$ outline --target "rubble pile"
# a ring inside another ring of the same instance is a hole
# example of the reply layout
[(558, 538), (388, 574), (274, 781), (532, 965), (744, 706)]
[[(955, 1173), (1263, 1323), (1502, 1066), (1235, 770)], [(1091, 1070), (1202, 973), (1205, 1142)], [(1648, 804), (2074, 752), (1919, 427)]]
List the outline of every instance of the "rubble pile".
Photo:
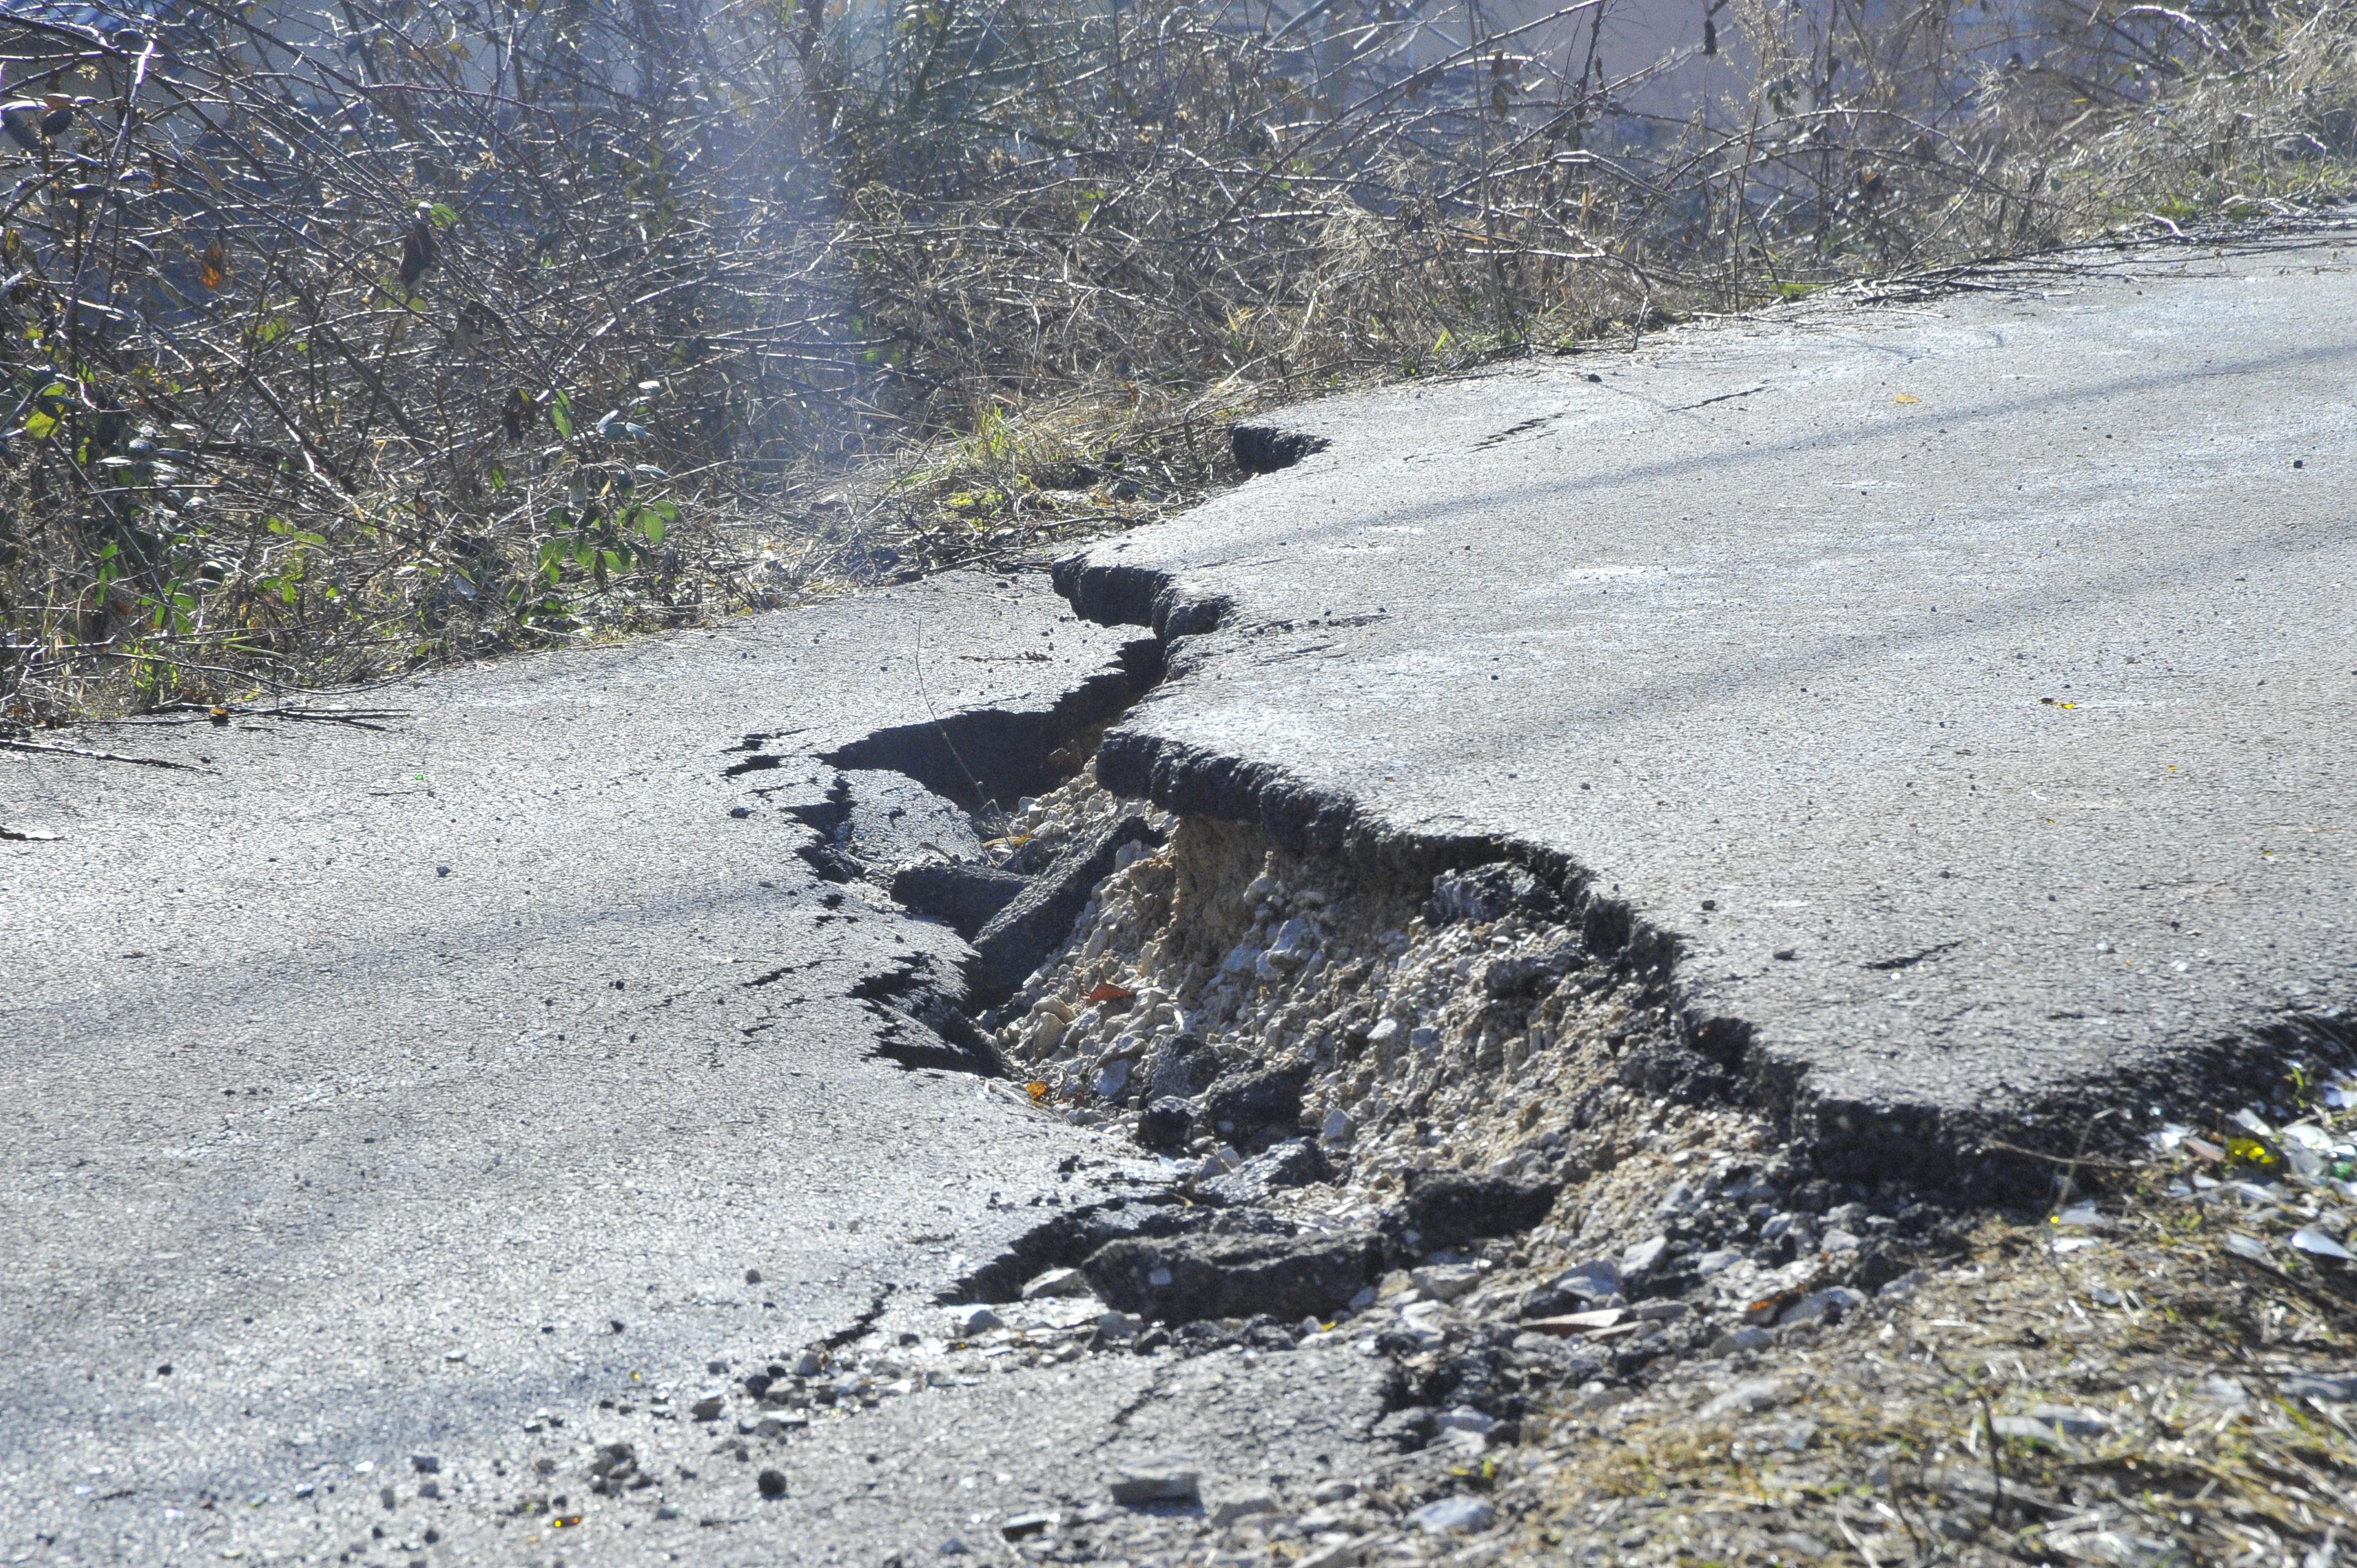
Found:
[[(1822, 1181), (1783, 1151), (1765, 1118), (1735, 1103), (1727, 1072), (1679, 1038), (1653, 974), (1584, 940), (1562, 897), (1528, 868), (1504, 862), (1433, 874), (1309, 859), (1238, 823), (1193, 818), (1157, 823), (1160, 843), (1129, 843), (1057, 951), (985, 1023), (1034, 1100), (1073, 1121), (1118, 1132), (1161, 1157), (1187, 1207), (1157, 1240), (1114, 1241), (1073, 1261), (1107, 1303), (1170, 1324), (1211, 1317), (1306, 1342), (1337, 1337), (1401, 1359), (1399, 1443), (1478, 1448), (1506, 1437), (1551, 1390), (1617, 1387), (1659, 1359), (1757, 1352), (1782, 1329), (1838, 1320), (1942, 1243), (1943, 1215), (1904, 1194)], [(1019, 832), (1107, 816), (1103, 791), (1084, 777), (1024, 807)]]

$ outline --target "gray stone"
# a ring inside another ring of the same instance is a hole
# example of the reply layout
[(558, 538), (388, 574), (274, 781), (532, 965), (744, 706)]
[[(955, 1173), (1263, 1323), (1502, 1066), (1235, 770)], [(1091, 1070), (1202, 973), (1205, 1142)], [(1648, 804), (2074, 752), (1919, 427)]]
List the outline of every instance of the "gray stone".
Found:
[(1242, 1163), (1237, 1168), (1200, 1183), (1197, 1195), (1214, 1202), (1236, 1206), (1266, 1206), (1275, 1193), (1313, 1184), (1327, 1176), (1327, 1165), (1315, 1143), (1293, 1139)]
[(1594, 1300), (1619, 1294), (1621, 1283), (1621, 1272), (1619, 1261), (1604, 1257), (1578, 1264), (1550, 1281), (1550, 1288), (1587, 1300)]
[(2309, 1399), (2336, 1403), (2357, 1402), (2357, 1374), (2343, 1375), (2302, 1375), (2287, 1378), (2279, 1386), (2284, 1397), (2291, 1399)]
[(1747, 1351), (1763, 1350), (1774, 1343), (1773, 1335), (1767, 1329), (1747, 1325), (1717, 1337), (1709, 1346), (1709, 1354), (1718, 1359)]
[(1772, 1408), (1786, 1398), (1787, 1387), (1781, 1379), (1769, 1378), (1742, 1380), (1723, 1391), (1706, 1403), (1697, 1413), (1697, 1419), (1709, 1422), (1732, 1413), (1757, 1413)]
[(1623, 1279), (1635, 1279), (1650, 1273), (1658, 1263), (1667, 1250), (1668, 1241), (1666, 1237), (1657, 1235), (1630, 1248), (1620, 1259), (1620, 1272)]
[(1052, 1531), (1059, 1524), (1060, 1516), (1057, 1512), (1034, 1510), (1010, 1515), (999, 1526), (1002, 1538), (1008, 1541), (1017, 1541)]
[(1278, 1503), (1273, 1493), (1257, 1491), (1224, 1498), (1211, 1507), (1207, 1515), (1213, 1526), (1227, 1527), (1248, 1518), (1274, 1513), (1278, 1509)]

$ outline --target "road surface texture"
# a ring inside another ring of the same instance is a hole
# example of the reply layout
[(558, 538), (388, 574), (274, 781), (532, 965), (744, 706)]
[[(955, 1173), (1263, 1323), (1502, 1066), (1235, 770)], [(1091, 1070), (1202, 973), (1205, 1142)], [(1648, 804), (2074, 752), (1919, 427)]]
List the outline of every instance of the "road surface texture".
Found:
[(1825, 1147), (1853, 1144), (1865, 1163), (1937, 1162), (1978, 1131), (2080, 1126), (2091, 1107), (2179, 1100), (2250, 1065), (2253, 1047), (2295, 1054), (2348, 1026), (2357, 975), (2357, 280), (2347, 231), (1982, 279), (1972, 291), (1871, 309), (1807, 307), (1665, 335), (1636, 349), (1302, 408), (1254, 444), (1265, 461), (1317, 448), (1174, 523), (1102, 543), (1063, 575), (1091, 613), (1183, 631), (1169, 680), (1114, 736), (1102, 772), (1176, 809), (1258, 819), (1296, 843), (1462, 840), (1511, 846), (1633, 914), (1640, 933), (1671, 945), (1686, 1022)]
[[(440, 1489), (489, 1505), (498, 1463), (523, 1487), (535, 1454), (646, 1433), (589, 1399), (675, 1384), (682, 1412), (723, 1359), (740, 1376), (785, 1350), (909, 1313), (938, 1335), (932, 1295), (1057, 1205), (1116, 1176), (1098, 1140), (990, 1095), (974, 1075), (891, 1059), (933, 1034), (888, 1006), (893, 979), (956, 962), (957, 937), (820, 881), (795, 854), (813, 835), (766, 792), (833, 776), (810, 758), (928, 710), (1049, 714), (1073, 690), (1124, 702), (1123, 635), (1077, 622), (1036, 576), (1018, 586), (967, 578), (652, 643), (448, 674), (348, 701), (403, 714), (362, 724), (253, 718), (90, 731), (91, 747), (193, 764), (191, 771), (0, 751), (9, 826), (62, 836), (0, 843), (8, 980), (0, 1010), (11, 1088), (0, 1122), (6, 1283), (0, 1290), (0, 1556), (65, 1562), (191, 1562), (221, 1552), (394, 1551), (433, 1523), (380, 1510), (380, 1485), (414, 1498), (418, 1454), (441, 1460)], [(782, 1538), (811, 1557), (909, 1535), (930, 1545), (1078, 1462), (1100, 1483), (1092, 1419), (1140, 1398), (1155, 1367), (1141, 1358), (1132, 1376), (995, 1406), (974, 1422), (1023, 1422), (1020, 1435), (939, 1453), (860, 1436), (856, 1478), (830, 1490), (822, 1446), (796, 1465), (795, 1497), (763, 1511), (747, 1472), (714, 1476), (731, 1505), (695, 1507), (658, 1543), (704, 1560), (775, 1560)], [(703, 1442), (686, 1463), (732, 1473), (748, 1464)], [(358, 1524), (328, 1524), (337, 1499), (364, 1506)], [(895, 1450), (884, 1487), (864, 1455)], [(543, 1406), (573, 1421), (523, 1431)]]
[[(0, 1107), (0, 1558), (14, 1563), (1003, 1562), (1017, 1552), (1199, 1561), (1153, 1529), (1221, 1529), (1222, 1508), (1281, 1508), (1297, 1550), (1348, 1563), (1405, 1504), (1350, 1514), (1435, 1426), (1398, 1380), (1540, 1367), (1556, 1343), (1449, 1306), (1480, 1271), (1536, 1266), (1493, 1226), (1414, 1291), (1410, 1334), (1132, 1333), (1083, 1296), (1006, 1303), (1062, 1224), (1204, 1215), (1184, 1165), (1032, 1103), (964, 1014), (1001, 924), (904, 910), (863, 867), (978, 866), (1003, 818), (949, 807), (1039, 794), (1090, 754), (1111, 789), (1342, 859), (1518, 860), (1578, 899), (1587, 940), (1667, 974), (1685, 1036), (1728, 1066), (1746, 1115), (1780, 1115), (1803, 1164), (1708, 1166), (1760, 1267), (1819, 1281), (1770, 1199), (1808, 1172), (1949, 1182), (1987, 1133), (2058, 1139), (2054, 1118), (2187, 1095), (2346, 1035), (2353, 993), (2357, 287), (2332, 235), (2025, 270), (1915, 299), (1729, 321), (1534, 367), (1313, 406), (1241, 444), (1265, 473), (1190, 516), (1100, 545), (1045, 581), (963, 575), (658, 640), (446, 673), (326, 703), (96, 728), (0, 755), (7, 1099)], [(1108, 1514), (1108, 1477), (1157, 1462), (1200, 1471), (1199, 1498)], [(1491, 1525), (1446, 1453), (1421, 1475), (1433, 1538)], [(1575, 1378), (1638, 1379), (1668, 1334), (1582, 1351)], [(1516, 1430), (1469, 1402), (1440, 1422), (1460, 1458)], [(1246, 1203), (1211, 1250), (1276, 1246)], [(1620, 1264), (1548, 1288), (1614, 1304)], [(1556, 1188), (1526, 1184), (1497, 1199), (1529, 1228)], [(954, 1324), (943, 1304), (983, 1294), (1009, 1322)], [(1905, 1196), (1845, 1222), (1910, 1234)], [(1416, 1230), (1333, 1242), (1396, 1262)], [(1013, 885), (960, 871), (957, 898)]]

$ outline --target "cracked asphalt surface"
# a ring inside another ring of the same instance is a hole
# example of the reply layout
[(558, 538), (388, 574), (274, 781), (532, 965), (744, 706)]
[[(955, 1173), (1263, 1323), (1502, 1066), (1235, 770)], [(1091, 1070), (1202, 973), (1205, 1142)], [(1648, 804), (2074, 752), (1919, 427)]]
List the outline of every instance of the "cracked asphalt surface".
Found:
[[(952, 932), (819, 880), (794, 853), (813, 836), (779, 804), (833, 776), (814, 756), (927, 712), (1037, 712), (1111, 663), (1128, 635), (1078, 622), (1040, 580), (960, 577), (733, 624), (718, 631), (434, 676), (344, 702), (406, 711), (372, 725), (265, 719), (104, 726), (78, 737), (94, 747), (194, 764), (194, 772), (0, 751), (0, 821), (62, 836), (0, 843), (9, 977), (0, 1004), (11, 1090), (1, 1111), (0, 1558), (77, 1563), (374, 1552), (376, 1562), (558, 1551), (567, 1561), (764, 1560), (868, 1556), (882, 1517), (935, 1541), (1009, 1498), (1000, 1471), (1056, 1496), (1032, 1436), (1051, 1434), (1062, 1492), (1101, 1493), (1099, 1407), (1152, 1388), (1162, 1363), (1131, 1356), (1077, 1394), (1067, 1368), (920, 1396), (1028, 1433), (929, 1451), (882, 1419), (876, 1438), (820, 1434), (794, 1461), (791, 1497), (762, 1506), (747, 1460), (713, 1448), (735, 1428), (653, 1416), (647, 1393), (675, 1387), (678, 1411), (726, 1360), (739, 1373), (864, 1323), (941, 1335), (934, 1294), (1056, 1208), (1125, 1188), (1117, 1150), (962, 1073), (909, 1069), (877, 1054), (917, 1026), (851, 997), (860, 982), (914, 971), (950, 976), (965, 950)], [(671, 1453), (662, 1488), (611, 1509), (571, 1487), (586, 1522), (564, 1535), (497, 1510), (567, 1487), (531, 1467), (594, 1436)], [(412, 1455), (437, 1457), (440, 1501), (418, 1502)], [(882, 1485), (864, 1456), (880, 1445), (908, 1454)], [(544, 1407), (568, 1423), (522, 1430)]]
[[(188, 765), (181, 770), (0, 751), (0, 824), (60, 835), (0, 840), (10, 1096), (0, 1106), (0, 1556), (11, 1562), (881, 1562), (962, 1538), (987, 1560), (1010, 1513), (1099, 1506), (1116, 1464), (1183, 1455), (1219, 1495), (1379, 1470), (1383, 1362), (1330, 1344), (1287, 1353), (1017, 1355), (768, 1435), (684, 1412), (707, 1388), (827, 1341), (939, 1345), (939, 1292), (1055, 1215), (1153, 1193), (1158, 1176), (1121, 1145), (1036, 1112), (1013, 1087), (927, 1065), (928, 1031), (887, 1004), (911, 983), (952, 987), (964, 943), (799, 859), (842, 747), (933, 718), (1040, 714), (1118, 669), (1131, 632), (1080, 621), (1039, 579), (959, 576), (659, 640), (452, 672), (350, 698), (401, 712), (360, 725), (253, 716), (93, 728), (79, 743)], [(1184, 518), (1094, 548), (1082, 603), (1115, 620), (1161, 596), (1173, 669), (1110, 743), (1166, 805), (1254, 817), (1307, 843), (1472, 840), (1566, 866), (1674, 946), (1684, 1005), (1747, 1034), (1754, 1088), (1796, 1098), (1803, 1137), (1911, 1153), (1910, 1138), (2142, 1102), (2349, 1025), (2357, 660), (2353, 278), (2327, 234), (2022, 272), (1980, 291), (1858, 310), (1822, 306), (1663, 336), (1640, 349), (1312, 406), (1283, 422), (1328, 446)], [(585, 1456), (624, 1441), (644, 1485), (586, 1493)]]
[(1158, 591), (1174, 672), (1114, 737), (1164, 805), (1255, 814), (1297, 840), (1491, 838), (1558, 857), (1677, 948), (1676, 981), (1690, 1018), (1732, 1026), (1755, 1086), (1794, 1101), (1801, 1132), (1900, 1168), (1975, 1132), (2036, 1125), (2072, 1137), (2093, 1106), (2174, 1099), (2349, 1028), (2357, 985), (2357, 286), (2348, 228), (2088, 260), (1976, 277), (1968, 291), (1868, 307), (1823, 304), (1664, 333), (1638, 348), (1310, 405), (1274, 421), (1326, 446), (1175, 521), (1095, 545), (1081, 583), (1094, 613), (1136, 616)]

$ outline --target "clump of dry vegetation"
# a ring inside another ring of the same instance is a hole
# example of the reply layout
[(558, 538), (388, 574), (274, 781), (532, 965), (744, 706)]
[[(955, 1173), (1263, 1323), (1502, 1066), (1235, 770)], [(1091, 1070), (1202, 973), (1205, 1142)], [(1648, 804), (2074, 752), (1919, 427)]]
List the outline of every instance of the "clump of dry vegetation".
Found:
[(1899, 1281), (1838, 1326), (1782, 1330), (1774, 1348), (1671, 1371), (1630, 1402), (1563, 1412), (1520, 1483), (1543, 1499), (1530, 1527), (1547, 1558), (1636, 1563), (1948, 1561), (1995, 1563), (2329, 1563), (2356, 1526), (2357, 1275), (2340, 1244), (2350, 1227), (2345, 1158), (2300, 1180), (2276, 1144), (2232, 1125), (2213, 1144), (2196, 1138), (2146, 1165), (2110, 1167), (2049, 1215), (1986, 1219), (1961, 1253)]
[(665, 625), (967, 561), (1166, 513), (1224, 476), (1224, 426), (1243, 409), (1329, 387), (1629, 334), (1688, 312), (1738, 309), (1853, 277), (2288, 209), (2340, 187), (2352, 152), (2353, 22), (2325, 0), (2212, 5), (1706, 0), (1699, 39), (1616, 75), (1603, 0), (1512, 11), (1383, 0), (1148, 7), (1048, 0), (345, 0), (231, 8), (180, 0), (158, 17), (20, 0), (1, 29), (1, 213), (0, 725), (374, 676), (496, 648)]

